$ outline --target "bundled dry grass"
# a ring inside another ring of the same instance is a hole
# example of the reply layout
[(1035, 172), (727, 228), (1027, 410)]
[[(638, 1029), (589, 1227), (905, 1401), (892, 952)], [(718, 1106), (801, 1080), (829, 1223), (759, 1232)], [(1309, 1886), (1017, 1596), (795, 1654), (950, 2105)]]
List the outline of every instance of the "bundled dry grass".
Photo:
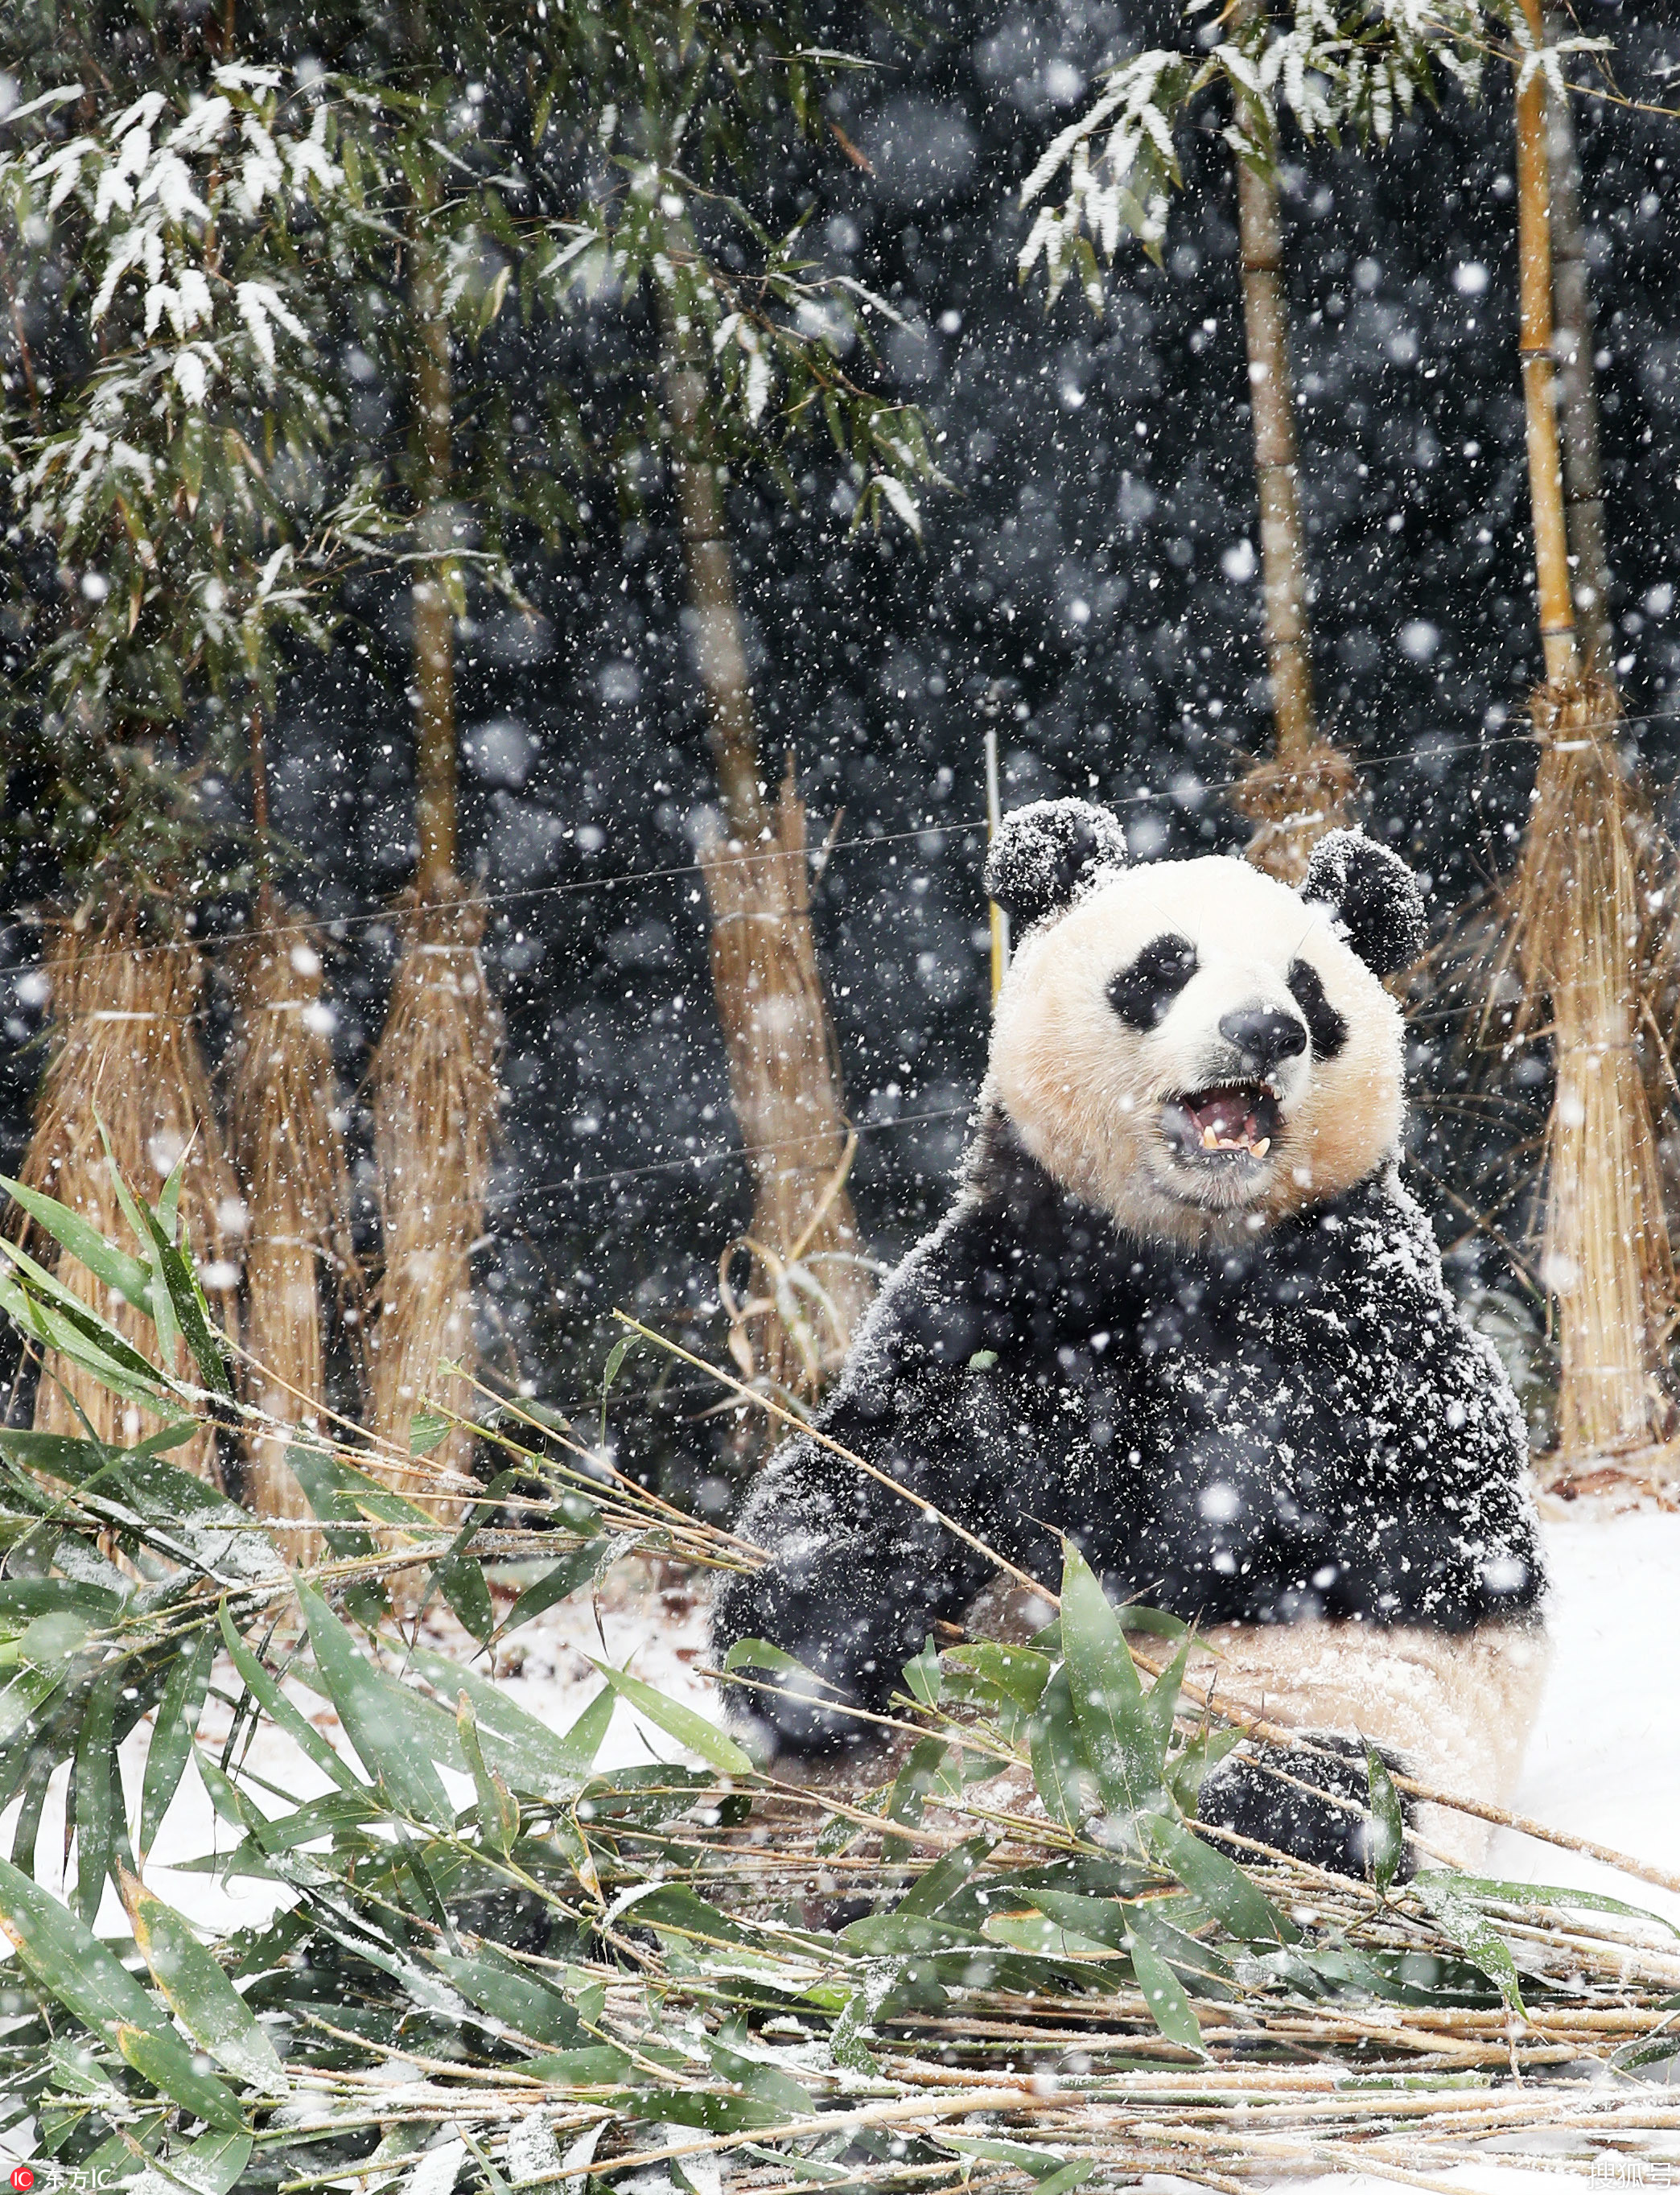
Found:
[(1255, 827), (1244, 852), (1248, 861), (1289, 884), (1298, 885), (1305, 876), (1312, 847), (1327, 831), (1351, 823), (1357, 778), (1352, 762), (1336, 746), (1315, 738), (1297, 758), (1256, 760), (1231, 790), (1229, 799)]
[[(747, 858), (719, 836), (700, 851), (712, 916), (711, 948), (714, 984), (725, 1037), (734, 1103), (753, 1169), (755, 1207), (751, 1231), (723, 1253), (723, 1299), (732, 1316), (731, 1351), (745, 1373), (781, 1395), (813, 1401), (837, 1370), (874, 1289), (874, 1269), (862, 1255), (846, 1181), (854, 1142), (844, 1128), (838, 1056), (816, 960), (810, 917), (805, 815), (789, 770), (774, 811), (774, 847)], [(728, 1284), (728, 1265), (741, 1249), (753, 1260), (748, 1295), (739, 1299)]]
[[(196, 947), (150, 938), (135, 902), (118, 901), (98, 927), (67, 925), (59, 932), (48, 958), (55, 1025), (54, 1049), (37, 1098), (35, 1122), (20, 1174), (26, 1184), (55, 1195), (112, 1240), (129, 1239), (100, 1134), (102, 1121), (117, 1167), (137, 1193), (154, 1201), (164, 1177), (185, 1156), (179, 1212), (226, 1332), (238, 1335), (236, 1265), (245, 1221), (236, 1179), (225, 1152), (210, 1080), (193, 1023), (204, 973)], [(33, 1417), (37, 1429), (81, 1437), (88, 1423), (102, 1440), (127, 1443), (155, 1430), (157, 1421), (55, 1355), (43, 1367)], [(120, 1298), (107, 1294), (79, 1261), (63, 1259), (63, 1281), (142, 1350), (156, 1346), (151, 1323)], [(207, 1430), (177, 1455), (203, 1477), (218, 1478), (213, 1437)]]
[[(304, 923), (283, 918), (250, 942), (239, 969), (241, 1040), (233, 1069), (232, 1108), (235, 1148), (249, 1215), (245, 1397), (270, 1419), (311, 1430), (321, 1428), (315, 1399), (325, 1392), (324, 1271), (354, 1291), (359, 1278), (349, 1238), (349, 1181), (321, 982), (322, 959)], [(301, 1488), (284, 1462), (285, 1435), (257, 1432), (248, 1444), (245, 1488), (250, 1502), (265, 1517), (296, 1522), (284, 1542), (298, 1562), (316, 1561), (322, 1549)]]
[(1503, 960), (1522, 977), (1510, 1034), (1539, 1033), (1549, 1005), (1556, 1088), (1546, 1138), (1543, 1277), (1557, 1300), (1560, 1449), (1551, 1472), (1555, 1480), (1579, 1483), (1584, 1466), (1633, 1462), (1671, 1432), (1676, 1400), (1666, 1366), (1666, 1345), (1676, 1312), (1676, 1267), (1666, 1220), (1658, 1141), (1635, 1041), (1641, 1000), (1672, 943), (1651, 936), (1648, 914), (1662, 842), (1643, 821), (1615, 748), (1620, 706), (1614, 688), (1599, 678), (1549, 683), (1534, 699), (1534, 723), (1544, 745), (1532, 815), (1510, 898)]
[[(429, 1399), (460, 1417), (471, 1414), (470, 1391), (463, 1380), (437, 1370), (446, 1359), (470, 1371), (475, 1357), (471, 1257), (483, 1227), (498, 1103), (496, 1063), (501, 1026), (479, 953), (484, 911), (454, 878), (445, 876), (413, 907), (410, 939), (399, 965), (386, 1024), (370, 1071), (383, 1226), (383, 1265), (369, 1348), (372, 1425), (383, 1437), (406, 1450), (413, 1414)], [(381, 1471), (446, 1518), (458, 1506), (441, 1482), (467, 1472), (472, 1453), (471, 1436), (456, 1432), (425, 1461), (417, 1459), (409, 1472)]]

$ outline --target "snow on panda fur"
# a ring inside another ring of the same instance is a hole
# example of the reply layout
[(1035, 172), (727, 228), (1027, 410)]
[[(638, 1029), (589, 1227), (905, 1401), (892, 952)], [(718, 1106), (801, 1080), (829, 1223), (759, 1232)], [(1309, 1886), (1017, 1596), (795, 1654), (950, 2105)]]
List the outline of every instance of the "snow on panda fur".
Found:
[[(1063, 800), (1016, 811), (998, 833), (987, 877), (1021, 940), (998, 1001), (977, 1129), (953, 1209), (892, 1275), (861, 1330), (820, 1428), (910, 1489), (909, 1501), (803, 1435), (785, 1443), (754, 1483), (739, 1526), (773, 1564), (724, 1585), (715, 1610), (716, 1647), (768, 1638), (867, 1708), (883, 1706), (935, 1621), (958, 1616), (987, 1582), (989, 1565), (918, 1503), (941, 1509), (1036, 1577), (1058, 1574), (1057, 1531), (1075, 1541), (1114, 1598), (1136, 1597), (1200, 1625), (1223, 1697), (1315, 1737), (1289, 1768), (1322, 1789), (1361, 1798), (1366, 1740), (1437, 1789), (1497, 1804), (1514, 1783), (1545, 1668), (1541, 1573), (1520, 1412), (1494, 1352), (1458, 1318), (1427, 1222), (1395, 1171), (1404, 1110), (1402, 1024), (1379, 978), (1414, 958), (1424, 937), (1421, 893), (1403, 863), (1352, 832), (1322, 840), (1300, 893), (1227, 856), (1130, 867), (1117, 819), (1087, 803)], [(1360, 1873), (1361, 1818), (1258, 1770), (1240, 1751), (1204, 1784), (1202, 1817)], [(815, 1697), (758, 1697), (782, 1751), (841, 1751), (860, 1727)], [(1474, 1864), (1486, 1833), (1470, 1817), (1424, 1806), (1410, 1823), (1426, 1851)]]

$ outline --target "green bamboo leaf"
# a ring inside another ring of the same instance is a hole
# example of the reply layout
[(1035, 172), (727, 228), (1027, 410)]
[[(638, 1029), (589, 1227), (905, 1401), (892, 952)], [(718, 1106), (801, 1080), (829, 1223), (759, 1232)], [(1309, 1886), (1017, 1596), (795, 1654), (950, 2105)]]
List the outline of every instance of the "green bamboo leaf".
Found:
[(1152, 1812), (1141, 1818), (1143, 1841), (1152, 1858), (1168, 1869), (1207, 1912), (1238, 1939), (1254, 1944), (1290, 1944), (1298, 1941), (1300, 1933), (1240, 1868), (1181, 1823)]
[(1467, 1890), (1465, 1879), (1445, 1871), (1427, 1871), (1414, 1876), (1409, 1887), (1443, 1932), (1489, 1979), (1510, 2008), (1527, 2019), (1518, 1973), (1508, 1947), (1475, 1901), (1475, 1893)]
[(595, 1536), (562, 1557), (520, 1595), (494, 1633), (498, 1639), (590, 1584), (636, 1544), (636, 1534)]
[(1070, 1697), (1085, 1753), (1108, 1814), (1127, 1821), (1162, 1793), (1165, 1749), (1145, 1709), (1139, 1676), (1119, 1622), (1096, 1577), (1072, 1541), (1066, 1541), (1062, 1597), (1062, 1636)]
[(212, 2125), (233, 2131), (244, 2124), (234, 2098), (217, 2079), (196, 2071), (191, 2053), (170, 2025), (163, 2009), (72, 1911), (6, 1861), (0, 1859), (0, 1927), (37, 1982), (85, 2025), (120, 2053), (146, 2079)]
[(1367, 1773), (1372, 1823), (1371, 1873), (1378, 1888), (1385, 1893), (1392, 1884), (1405, 1849), (1405, 1827), (1401, 1806), (1384, 1760), (1374, 1747), (1367, 1745)]
[(177, 1789), (190, 1753), (205, 1698), (215, 1655), (216, 1638), (207, 1628), (182, 1644), (158, 1706), (143, 1777), (138, 1841), (141, 1859), (148, 1852)]
[(560, 2049), (575, 2048), (588, 2039), (575, 2008), (568, 1999), (516, 1964), (491, 1944), (480, 1944), (472, 1957), (439, 1950), (429, 1954), (431, 1961), (467, 2001), (533, 2042)]
[(162, 1996), (201, 2048), (237, 2079), (264, 2094), (283, 2093), (286, 2084), (284, 2071), (271, 2040), (210, 1952), (198, 1940), (186, 1920), (124, 1869), (118, 1883), (133, 1927), (135, 1939)]
[(693, 1710), (669, 1698), (652, 1686), (601, 1662), (591, 1662), (608, 1685), (665, 1733), (725, 1775), (752, 1775), (753, 1762), (744, 1750), (715, 1725)]
[[(193, 1357), (203, 1385), (214, 1393), (232, 1399), (233, 1388), (224, 1344), (213, 1325), (208, 1305), (196, 1273), (184, 1254), (170, 1240), (160, 1220), (149, 1207), (141, 1205), (141, 1217), (155, 1253), (158, 1274), (174, 1318)], [(164, 1324), (158, 1320), (160, 1342), (164, 1340)], [(165, 1362), (171, 1353), (165, 1347)]]
[(486, 1848), (499, 1849), (506, 1857), (518, 1837), (520, 1812), (505, 1783), (486, 1763), (479, 1739), (471, 1702), (463, 1689), (457, 1693), (457, 1724), (462, 1746), (474, 1778), (482, 1834)]
[[(25, 1666), (0, 1692), (0, 1744), (5, 1744), (53, 1694), (64, 1680), (67, 1670), (61, 1656), (49, 1667)], [(8, 1792), (0, 1797), (0, 1806), (8, 1803), (15, 1794)]]
[(128, 1672), (125, 1660), (108, 1666), (91, 1685), (78, 1733), (72, 1779), (78, 1858), (77, 1910), (90, 1928), (96, 1920), (106, 1881), (119, 1848), (126, 1852), (128, 1834), (122, 1817), (123, 1791), (116, 1752), (114, 1728), (118, 1691)]
[(1183, 1989), (1168, 1964), (1136, 1927), (1130, 1933), (1128, 1946), (1134, 1972), (1148, 2012), (1165, 2037), (1201, 2055), (1206, 2055), (1199, 2024)]
[(970, 1673), (1028, 1712), (1037, 1708), (1053, 1665), (1050, 1656), (1027, 1648), (1004, 1645), (987, 1641), (969, 1643), (948, 1650), (942, 1658), (946, 1668)]
[(411, 1412), (409, 1432), (409, 1449), (411, 1455), (423, 1457), (433, 1454), (448, 1437), (452, 1428), (452, 1420), (440, 1414), (422, 1408)]
[(148, 1318), (152, 1315), (149, 1294), (150, 1271), (147, 1265), (113, 1245), (79, 1214), (46, 1194), (0, 1174), (0, 1187), (70, 1254)]
[(443, 1710), (383, 1674), (360, 1653), (351, 1634), (314, 1589), (300, 1580), (298, 1593), (317, 1666), (347, 1734), (368, 1773), (382, 1785), (395, 1805), (415, 1819), (439, 1827), (452, 1827), (454, 1812), (433, 1765), (433, 1756), (459, 1759), (454, 1724)]
[(224, 1643), (244, 1684), (275, 1724), (291, 1736), (342, 1790), (360, 1795), (365, 1788), (351, 1769), (309, 1720), (285, 1697), (279, 1683), (263, 1668), (259, 1660), (239, 1637), (224, 1599), (219, 1605), (219, 1624)]
[(242, 2131), (245, 2123), (236, 2100), (220, 2080), (199, 2071), (190, 2051), (172, 2030), (161, 2031), (119, 2024), (114, 2040), (123, 2059), (155, 2088), (171, 2097), (211, 2127), (231, 2132)]
[[(563, 1805), (574, 1798), (588, 1779), (611, 1717), (613, 1701), (610, 1690), (597, 1695), (567, 1732), (557, 1733), (511, 1699), (506, 1689), (431, 1650), (417, 1646), (410, 1650), (409, 1662), (446, 1701), (465, 1692), (471, 1704), (479, 1741), (485, 1760), (515, 1790)], [(464, 1753), (456, 1759), (445, 1754), (446, 1765), (469, 1772)]]
[(1074, 1713), (1067, 1668), (1059, 1662), (1046, 1682), (1029, 1725), (1029, 1750), (1037, 1793), (1051, 1817), (1070, 1830), (1077, 1830), (1086, 1810), (1084, 1781), (1090, 1770)]

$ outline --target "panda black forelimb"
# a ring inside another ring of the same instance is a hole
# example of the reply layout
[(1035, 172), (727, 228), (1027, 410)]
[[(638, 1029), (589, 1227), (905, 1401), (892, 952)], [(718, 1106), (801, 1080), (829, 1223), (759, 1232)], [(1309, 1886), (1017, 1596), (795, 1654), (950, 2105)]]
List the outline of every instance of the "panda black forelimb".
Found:
[[(1204, 1777), (1198, 1799), (1198, 1818), (1205, 1827), (1226, 1829), (1257, 1845), (1358, 1881), (1372, 1874), (1377, 1828), (1372, 1813), (1366, 1743), (1341, 1731), (1303, 1731), (1298, 1747), (1246, 1741)], [(1418, 1872), (1418, 1848), (1407, 1835), (1391, 1880), (1402, 1884)], [(1405, 1773), (1402, 1758), (1384, 1746), (1373, 1749), (1391, 1775)], [(1405, 1829), (1413, 1827), (1413, 1803), (1405, 1794), (1397, 1792)]]

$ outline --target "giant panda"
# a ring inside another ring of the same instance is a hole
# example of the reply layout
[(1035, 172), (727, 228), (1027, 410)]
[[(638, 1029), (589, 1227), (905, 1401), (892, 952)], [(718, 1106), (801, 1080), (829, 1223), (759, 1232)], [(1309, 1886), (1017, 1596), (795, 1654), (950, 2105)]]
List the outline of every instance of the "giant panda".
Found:
[[(1402, 1021), (1380, 978), (1415, 959), (1425, 938), (1421, 889), (1399, 858), (1355, 832), (1321, 838), (1299, 891), (1230, 856), (1132, 865), (1118, 819), (1091, 803), (1061, 799), (1016, 810), (994, 837), (986, 879), (1020, 941), (998, 1000), (976, 1126), (952, 1209), (891, 1275), (860, 1330), (820, 1429), (908, 1489), (908, 1501), (803, 1433), (785, 1443), (754, 1481), (738, 1526), (771, 1564), (724, 1584), (713, 1612), (716, 1648), (767, 1638), (864, 1708), (881, 1709), (936, 1621), (959, 1616), (988, 1581), (987, 1560), (936, 1520), (937, 1508), (1041, 1580), (1060, 1575), (1059, 1534), (1074, 1541), (1115, 1600), (1132, 1597), (1196, 1624), (1217, 1697), (1303, 1733), (1280, 1779), (1241, 1749), (1202, 1785), (1201, 1816), (1344, 1872), (1362, 1872), (1366, 1743), (1435, 1789), (1496, 1805), (1514, 1781), (1544, 1672), (1543, 1579), (1521, 1414), (1497, 1356), (1458, 1316), (1428, 1224), (1396, 1171), (1404, 1110)], [(754, 1695), (770, 1743), (783, 1754), (838, 1753), (868, 1727), (808, 1691)], [(1487, 1834), (1475, 1818), (1424, 1805), (1408, 1817), (1425, 1855), (1474, 1865)]]

